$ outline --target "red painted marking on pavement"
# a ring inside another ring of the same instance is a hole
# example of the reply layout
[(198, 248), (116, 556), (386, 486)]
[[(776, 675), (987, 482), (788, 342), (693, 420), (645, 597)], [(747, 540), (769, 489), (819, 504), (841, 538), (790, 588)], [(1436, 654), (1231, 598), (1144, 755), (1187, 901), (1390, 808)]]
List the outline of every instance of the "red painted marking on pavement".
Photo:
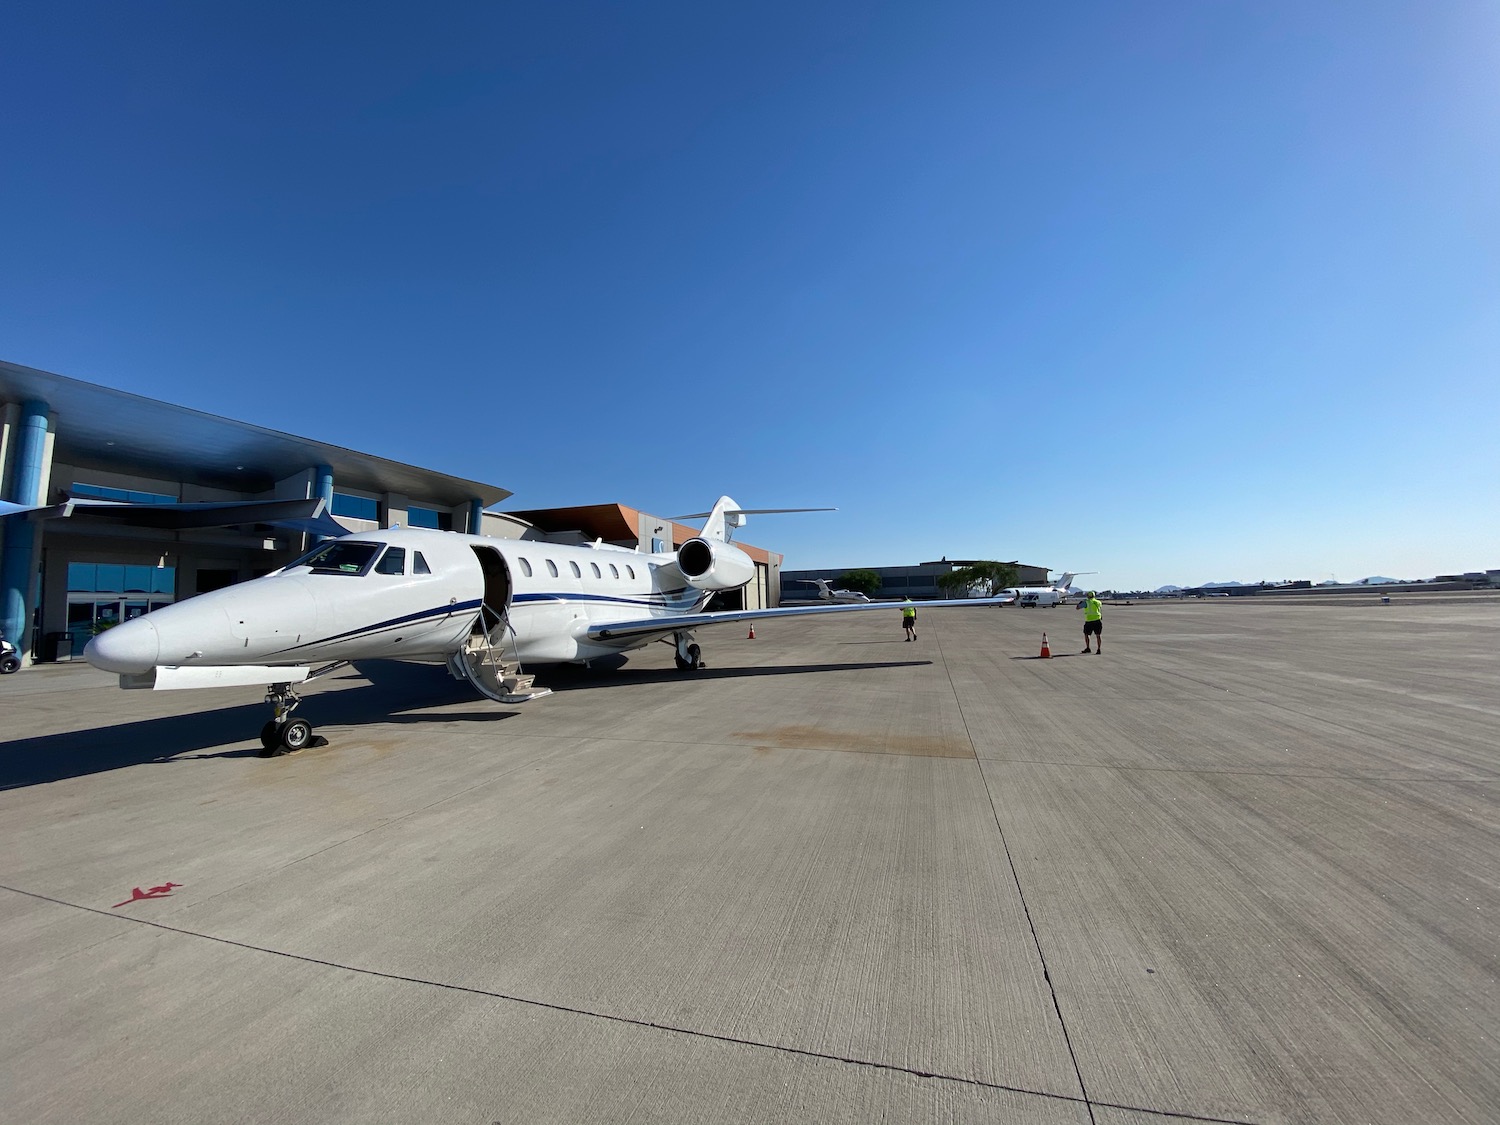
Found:
[(133, 888), (131, 898), (114, 905), (112, 910), (136, 901), (166, 897), (169, 897), (172, 890), (183, 885), (169, 882), (162, 885), (150, 888), (144, 891), (138, 887)]

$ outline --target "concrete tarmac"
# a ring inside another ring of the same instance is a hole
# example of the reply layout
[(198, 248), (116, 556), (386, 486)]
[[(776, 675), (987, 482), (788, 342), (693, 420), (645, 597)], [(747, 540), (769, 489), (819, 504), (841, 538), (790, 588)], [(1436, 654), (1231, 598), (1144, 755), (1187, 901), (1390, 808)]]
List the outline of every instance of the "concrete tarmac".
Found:
[[(1494, 1122), (1500, 1119), (1500, 598), (1371, 598), (1322, 601), (1251, 599), (1106, 607), (1106, 654), (1080, 656), (1082, 616), (1073, 609), (922, 611), (915, 644), (903, 642), (897, 610), (704, 631), (706, 671), (684, 676), (661, 645), (617, 668), (544, 672), (556, 694), (518, 708), (476, 699), (441, 670), (372, 665), (315, 681), (300, 712), (330, 744), (272, 760), (256, 755), (265, 708), (256, 689), (128, 693), (86, 665), (43, 666), (0, 680), (0, 1116), (7, 1122), (1074, 1122)], [(1044, 629), (1055, 658), (1037, 658)]]

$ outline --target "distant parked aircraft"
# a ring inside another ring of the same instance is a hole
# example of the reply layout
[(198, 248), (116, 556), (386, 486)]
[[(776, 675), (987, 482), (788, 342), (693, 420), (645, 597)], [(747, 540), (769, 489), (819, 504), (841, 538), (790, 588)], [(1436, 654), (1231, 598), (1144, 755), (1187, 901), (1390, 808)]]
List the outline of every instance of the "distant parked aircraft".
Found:
[(1008, 588), (1001, 591), (999, 596), (1007, 599), (1006, 604), (1014, 604), (1026, 608), (1046, 606), (1053, 607), (1067, 603), (1072, 596), (1070, 585), (1073, 579), (1081, 575), (1095, 572), (1064, 572), (1054, 585), (1039, 587), (1026, 587)]
[(818, 586), (818, 596), (820, 600), (838, 603), (868, 603), (872, 600), (862, 592), (845, 590), (831, 589), (828, 579), (815, 579), (813, 580), (795, 580), (807, 584), (814, 584)]

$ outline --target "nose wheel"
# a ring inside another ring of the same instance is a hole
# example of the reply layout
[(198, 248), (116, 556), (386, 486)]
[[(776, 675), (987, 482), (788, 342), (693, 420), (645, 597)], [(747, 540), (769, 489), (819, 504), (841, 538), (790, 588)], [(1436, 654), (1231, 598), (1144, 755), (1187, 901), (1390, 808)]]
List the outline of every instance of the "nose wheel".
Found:
[(275, 706), (275, 716), (263, 726), (260, 733), (261, 751), (260, 756), (269, 757), (282, 753), (294, 752), (305, 748), (312, 741), (312, 726), (306, 720), (290, 718), (291, 714), (302, 701), (290, 683), (280, 683), (268, 688), (265, 701)]

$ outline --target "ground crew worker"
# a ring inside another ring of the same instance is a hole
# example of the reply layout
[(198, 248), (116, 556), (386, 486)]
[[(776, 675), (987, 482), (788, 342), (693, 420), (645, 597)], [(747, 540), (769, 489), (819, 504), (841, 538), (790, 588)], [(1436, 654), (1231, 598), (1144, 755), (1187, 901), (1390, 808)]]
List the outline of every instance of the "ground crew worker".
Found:
[(1089, 635), (1097, 637), (1097, 653), (1102, 655), (1102, 608), (1095, 591), (1089, 591), (1083, 605), (1085, 612), (1084, 630), (1085, 646), (1083, 653), (1091, 653)]
[(916, 637), (916, 608), (908, 597), (902, 609), (903, 626), (906, 632), (905, 641), (914, 641)]

